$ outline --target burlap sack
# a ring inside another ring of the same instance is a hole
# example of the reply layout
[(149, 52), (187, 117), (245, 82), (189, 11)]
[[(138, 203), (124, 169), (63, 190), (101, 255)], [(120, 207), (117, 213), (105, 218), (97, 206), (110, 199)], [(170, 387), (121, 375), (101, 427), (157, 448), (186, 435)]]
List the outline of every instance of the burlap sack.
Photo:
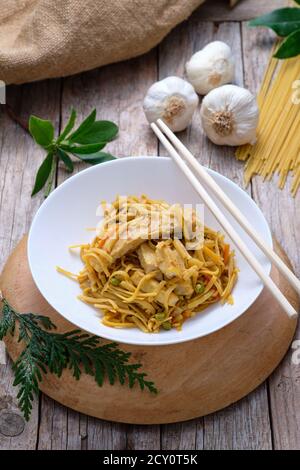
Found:
[(204, 0), (6, 0), (2, 0), (0, 11), (0, 79), (7, 83), (20, 83), (53, 77), (64, 76), (94, 68), (106, 64), (133, 57), (148, 51), (159, 42), (174, 26), (188, 17)]

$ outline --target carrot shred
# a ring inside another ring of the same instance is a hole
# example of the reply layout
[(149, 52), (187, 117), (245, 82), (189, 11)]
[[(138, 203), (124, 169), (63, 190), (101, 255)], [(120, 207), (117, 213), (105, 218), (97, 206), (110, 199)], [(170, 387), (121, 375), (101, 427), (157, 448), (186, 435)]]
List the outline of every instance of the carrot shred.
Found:
[(101, 248), (102, 248), (106, 240), (106, 238), (102, 239), (100, 239), (98, 243), (98, 247)]
[(224, 264), (226, 265), (229, 259), (230, 249), (229, 245), (228, 244), (224, 244), (223, 253)]

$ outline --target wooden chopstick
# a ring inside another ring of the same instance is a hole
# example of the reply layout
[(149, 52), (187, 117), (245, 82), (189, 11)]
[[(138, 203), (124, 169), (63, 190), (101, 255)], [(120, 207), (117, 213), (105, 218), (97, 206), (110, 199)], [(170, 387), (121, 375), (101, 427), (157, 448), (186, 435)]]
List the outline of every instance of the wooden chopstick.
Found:
[(253, 240), (265, 255), (276, 265), (279, 270), (300, 295), (300, 280), (295, 275), (287, 266), (272, 248), (266, 244), (256, 230), (251, 225), (247, 219), (242, 213), (234, 204), (226, 194), (193, 155), (175, 135), (163, 121), (159, 119), (157, 123), (161, 130), (166, 134), (169, 139), (177, 149), (183, 155), (193, 168), (199, 177), (237, 221), (245, 231)]
[(244, 242), (204, 188), (178, 153), (156, 124), (152, 122), (151, 126), (154, 132), (157, 136), (175, 162), (198, 193), (203, 201), (218, 221), (228, 235), (235, 244), (243, 256), (265, 285), (280, 304), (289, 317), (293, 318), (297, 316), (297, 312), (294, 308), (288, 301), (270, 277), (265, 272), (257, 260)]

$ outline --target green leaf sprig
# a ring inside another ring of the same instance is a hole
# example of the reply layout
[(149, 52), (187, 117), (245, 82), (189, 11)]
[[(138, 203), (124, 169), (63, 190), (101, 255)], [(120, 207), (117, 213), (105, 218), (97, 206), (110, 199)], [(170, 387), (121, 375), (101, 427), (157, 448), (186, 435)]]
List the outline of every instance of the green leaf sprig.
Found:
[(17, 396), (20, 409), (24, 413), (24, 418), (28, 421), (31, 414), (34, 397), (38, 396), (40, 383), (43, 379), (43, 374), (50, 372), (60, 377), (64, 369), (70, 369), (75, 379), (79, 380), (83, 371), (94, 377), (97, 384), (102, 386), (106, 376), (111, 386), (118, 380), (123, 386), (126, 382), (131, 389), (137, 383), (142, 391), (146, 388), (152, 393), (158, 393), (153, 382), (146, 380), (146, 373), (139, 371), (141, 364), (134, 364), (129, 362), (131, 354), (120, 349), (116, 343), (101, 344), (100, 338), (75, 330), (64, 333), (55, 333), (50, 330), (57, 328), (48, 317), (31, 313), (23, 314), (16, 312), (2, 296), (0, 291), (0, 301), (2, 301), (2, 317), (0, 317), (0, 341), (9, 334), (13, 336), (16, 331), (16, 323), (18, 323), (18, 342), (23, 341), (25, 347), (13, 365), (15, 377), (13, 385), (20, 388)]
[(85, 162), (93, 165), (115, 159), (111, 154), (102, 151), (106, 144), (115, 138), (118, 132), (118, 126), (110, 121), (96, 121), (96, 109), (94, 109), (86, 119), (81, 123), (77, 129), (73, 131), (76, 119), (76, 111), (72, 109), (68, 122), (60, 135), (56, 139), (54, 136), (54, 127), (51, 121), (42, 119), (33, 115), (29, 118), (29, 130), (35, 142), (43, 148), (47, 153), (46, 157), (38, 170), (32, 194), (32, 196), (36, 194), (46, 186), (45, 197), (49, 196), (55, 176), (55, 171), (58, 161), (62, 161), (67, 171), (71, 173), (74, 169), (74, 165), (70, 155), (74, 156)]
[[(300, 8), (294, 7), (287, 7), (285, 8), (277, 9), (270, 13), (261, 16), (250, 21), (249, 25), (254, 27), (259, 26), (271, 28), (278, 36), (285, 38), (273, 56), (280, 59), (284, 59), (294, 57), (300, 54)], [(295, 0), (296, 3), (300, 5), (300, 0)]]

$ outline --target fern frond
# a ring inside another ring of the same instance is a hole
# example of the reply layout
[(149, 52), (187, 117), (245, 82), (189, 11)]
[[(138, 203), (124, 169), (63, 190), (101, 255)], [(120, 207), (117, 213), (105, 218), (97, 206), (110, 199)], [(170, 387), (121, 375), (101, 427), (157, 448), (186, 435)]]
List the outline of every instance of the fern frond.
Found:
[(137, 384), (141, 390), (147, 389), (152, 393), (158, 393), (153, 381), (146, 380), (147, 373), (141, 372), (141, 364), (134, 364), (130, 363), (131, 354), (120, 349), (116, 343), (101, 344), (101, 338), (83, 333), (79, 330), (74, 330), (64, 333), (56, 333), (50, 330), (57, 328), (48, 317), (31, 313), (21, 314), (15, 311), (1, 295), (0, 291), (0, 301), (2, 301), (2, 316), (0, 320), (0, 340), (9, 334), (14, 335), (17, 321), (19, 325), (18, 341), (22, 341), (25, 347), (17, 359), (13, 366), (15, 376), (14, 385), (19, 387), (18, 398), (20, 408), (26, 420), (30, 419), (34, 397), (39, 395), (39, 384), (43, 379), (43, 375), (48, 371), (60, 377), (64, 369), (69, 368), (74, 378), (79, 380), (83, 372), (94, 377), (97, 384), (102, 386), (106, 378), (112, 386), (117, 381), (122, 385), (128, 384), (131, 389)]

